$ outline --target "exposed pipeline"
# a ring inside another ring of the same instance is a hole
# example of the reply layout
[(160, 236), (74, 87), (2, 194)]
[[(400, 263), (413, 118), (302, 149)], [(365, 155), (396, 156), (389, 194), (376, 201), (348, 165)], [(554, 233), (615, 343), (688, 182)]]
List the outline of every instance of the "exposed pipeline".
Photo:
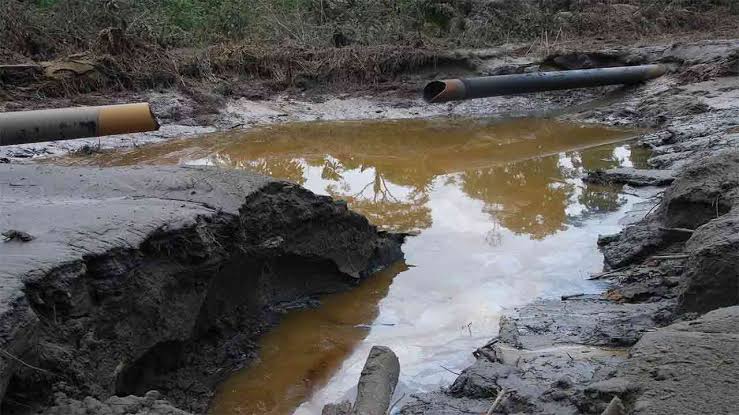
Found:
[(148, 103), (127, 104), (93, 107), (82, 107), (0, 113), (0, 146), (91, 137), (150, 131), (157, 130), (159, 125)]
[(621, 84), (633, 84), (656, 78), (663, 75), (666, 71), (666, 67), (662, 65), (643, 65), (635, 66), (531, 73), (433, 81), (427, 84), (423, 92), (424, 99), (430, 103), (436, 103), (489, 97), (555, 90), (582, 88)]

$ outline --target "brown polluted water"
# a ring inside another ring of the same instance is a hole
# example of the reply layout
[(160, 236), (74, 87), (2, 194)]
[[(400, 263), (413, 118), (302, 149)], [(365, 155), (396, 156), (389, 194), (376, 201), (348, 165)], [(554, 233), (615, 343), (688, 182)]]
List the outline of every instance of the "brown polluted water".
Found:
[(324, 403), (353, 398), (356, 382), (371, 345), (379, 344), (391, 347), (399, 357), (402, 371), (397, 396), (447, 386), (472, 360), (470, 352), (497, 334), (500, 311), (543, 297), (599, 290), (599, 286), (585, 277), (600, 270), (603, 262), (595, 244), (598, 235), (619, 231), (618, 219), (639, 199), (615, 188), (586, 184), (580, 179), (585, 170), (644, 165), (645, 153), (624, 143), (635, 131), (536, 119), (490, 120), (455, 119), (290, 124), (223, 133), (83, 158), (66, 158), (68, 164), (115, 165), (176, 163), (253, 170), (301, 184), (312, 191), (348, 201), (350, 206), (384, 229), (416, 233), (404, 246), (406, 261), (366, 280), (351, 292), (325, 296), (319, 308), (289, 312), (277, 327), (261, 339), (260, 357), (219, 386), (210, 414), (319, 414)]

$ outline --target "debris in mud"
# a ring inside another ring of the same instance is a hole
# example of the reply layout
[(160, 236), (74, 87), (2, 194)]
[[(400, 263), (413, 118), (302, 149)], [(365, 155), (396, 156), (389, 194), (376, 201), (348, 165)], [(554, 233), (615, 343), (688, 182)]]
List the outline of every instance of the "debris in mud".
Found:
[(100, 145), (92, 145), (86, 144), (84, 145), (78, 149), (73, 151), (72, 154), (74, 155), (83, 156), (87, 156), (100, 153), (102, 152)]
[[(30, 372), (14, 361), (0, 364), (0, 385), (7, 386), (5, 407), (17, 401), (42, 407), (52, 405), (52, 391), (61, 391), (72, 400), (58, 403), (57, 414), (83, 406), (103, 407), (124, 402), (138, 408), (151, 398), (109, 398), (113, 396), (141, 395), (155, 388), (177, 406), (199, 413), (204, 411), (214, 387), (227, 373), (254, 358), (257, 337), (276, 321), (280, 304), (307, 304), (319, 294), (347, 289), (402, 257), (400, 236), (378, 232), (366, 219), (327, 197), (318, 196), (296, 185), (245, 172), (193, 167), (156, 167), (101, 169), (9, 164), (0, 174), (12, 182), (25, 181), (33, 186), (0, 185), (3, 227), (29, 230), (36, 238), (33, 244), (0, 244), (1, 277), (4, 287), (0, 317), (0, 347), (39, 368), (53, 370), (55, 377)], [(22, 388), (39, 392), (32, 398), (16, 396)]]
[(3, 236), (5, 242), (16, 240), (22, 242), (29, 242), (36, 238), (26, 232), (11, 229), (11, 230), (4, 231), (1, 235)]
[(403, 414), (441, 414), (446, 401), (456, 406), (468, 399), (491, 402), (504, 388), (509, 395), (498, 403), (503, 413), (532, 413), (551, 414), (602, 411), (613, 395), (597, 383), (607, 379), (607, 369), (620, 363), (626, 358), (626, 347), (635, 344), (641, 333), (655, 326), (668, 306), (664, 304), (637, 305), (612, 303), (595, 296), (582, 296), (570, 301), (542, 301), (524, 307), (501, 319), (500, 336), (475, 352), (477, 362), (464, 371), (449, 389), (447, 394), (430, 394), (414, 396), (414, 400), (403, 409)]

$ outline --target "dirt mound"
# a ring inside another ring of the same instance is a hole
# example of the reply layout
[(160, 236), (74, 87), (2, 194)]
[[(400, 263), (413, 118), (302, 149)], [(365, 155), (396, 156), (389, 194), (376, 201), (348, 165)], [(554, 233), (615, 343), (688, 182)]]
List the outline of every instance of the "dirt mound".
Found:
[(159, 393), (155, 391), (151, 391), (142, 397), (133, 396), (121, 397), (114, 396), (102, 401), (96, 399), (91, 397), (87, 397), (82, 400), (69, 399), (62, 393), (55, 395), (55, 404), (43, 412), (44, 415), (99, 415), (118, 414), (159, 415), (190, 415), (190, 413), (183, 411), (172, 406), (169, 402), (162, 400)]
[(739, 199), (739, 151), (728, 151), (715, 156), (692, 163), (683, 170), (673, 184), (666, 192), (662, 203), (657, 213), (667, 227), (677, 227), (695, 229), (711, 220), (726, 214)]
[(599, 240), (599, 246), (604, 255), (604, 259), (605, 265), (611, 269), (618, 269), (642, 260), (654, 253), (666, 248), (673, 242), (679, 242), (665, 237), (669, 234), (661, 230), (663, 225), (659, 219), (653, 217), (648, 220), (626, 228), (616, 235), (610, 235)]
[(678, 303), (678, 307), (681, 312), (705, 312), (721, 307), (731, 306), (739, 304), (739, 212), (735, 209), (731, 213), (713, 220), (698, 228), (686, 245), (686, 249), (691, 255), (685, 274), (685, 286)]
[[(667, 189), (658, 208), (643, 221), (626, 228), (616, 236), (601, 239), (599, 243), (604, 254), (605, 263), (613, 269), (623, 267), (642, 260), (660, 250), (681, 250), (688, 232), (673, 232), (674, 228), (693, 230), (727, 213), (739, 201), (739, 153), (735, 151), (726, 151), (714, 156), (699, 160), (691, 164), (678, 174), (672, 185)], [(594, 177), (598, 178), (604, 174), (595, 173)]]

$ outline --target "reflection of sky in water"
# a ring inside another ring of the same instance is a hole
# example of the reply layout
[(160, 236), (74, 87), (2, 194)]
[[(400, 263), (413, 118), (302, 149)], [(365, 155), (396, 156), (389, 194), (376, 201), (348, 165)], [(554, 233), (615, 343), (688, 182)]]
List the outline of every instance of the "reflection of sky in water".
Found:
[[(405, 244), (406, 262), (412, 267), (395, 279), (387, 296), (379, 302), (379, 314), (368, 335), (350, 355), (329, 382), (297, 410), (296, 414), (318, 414), (325, 403), (353, 398), (355, 384), (371, 346), (377, 344), (391, 346), (401, 361), (402, 373), (397, 395), (435, 388), (449, 384), (456, 376), (443, 368), (459, 371), (471, 363), (470, 351), (487, 341), (496, 332), (501, 309), (525, 303), (536, 297), (578, 292), (595, 292), (598, 286), (584, 278), (602, 267), (602, 261), (596, 246), (597, 235), (617, 232), (619, 215), (591, 216), (593, 212), (624, 210), (630, 205), (627, 199), (612, 192), (586, 185), (579, 179), (584, 165), (581, 152), (569, 152), (539, 160), (518, 162), (520, 170), (511, 165), (485, 170), (440, 175), (434, 178), (427, 195), (420, 199), (412, 187), (397, 185), (385, 179), (378, 187), (378, 173), (374, 166), (341, 171), (340, 177), (326, 179), (323, 166), (313, 166), (298, 158), (292, 161), (302, 167), (303, 185), (314, 192), (382, 204), (388, 201), (414, 205), (420, 200), (429, 211), (431, 225)], [(605, 167), (631, 165), (629, 146), (609, 146), (606, 151), (598, 151), (597, 162)], [(472, 189), (471, 193), (497, 202), (474, 199), (464, 191), (466, 178), (483, 178), (489, 173), (490, 187), (484, 183)], [(510, 218), (512, 211), (528, 217), (531, 223), (508, 221), (521, 226), (507, 229), (495, 217)], [(517, 184), (510, 198), (499, 196), (506, 190), (493, 186), (501, 182)], [(532, 170), (547, 174), (541, 181), (529, 180)], [(605, 199), (585, 197), (587, 192), (602, 195)], [(340, 161), (329, 157), (326, 164), (340, 165)], [(512, 208), (504, 202), (515, 201)]]
[[(537, 237), (508, 229), (491, 219), (490, 212), (503, 212), (504, 205), (488, 205), (467, 195), (460, 187), (462, 173), (436, 177), (428, 197), (432, 226), (409, 240), (404, 247), (407, 263), (412, 267), (394, 280), (388, 294), (379, 304), (379, 314), (372, 329), (326, 386), (298, 409), (296, 414), (318, 414), (325, 403), (353, 397), (355, 384), (371, 346), (377, 344), (390, 346), (400, 358), (402, 372), (397, 395), (448, 385), (456, 376), (440, 366), (459, 372), (473, 361), (470, 352), (496, 334), (501, 309), (525, 303), (535, 297), (580, 292), (595, 292), (598, 286), (584, 278), (602, 267), (602, 260), (596, 245), (597, 235), (616, 232), (619, 228), (616, 215), (590, 217), (582, 222), (573, 217), (578, 226), (568, 226), (566, 217), (587, 216), (590, 208), (582, 198), (586, 186), (574, 176), (579, 173), (571, 159), (579, 160), (579, 153), (563, 154), (554, 157), (564, 178), (543, 185), (551, 191), (565, 193), (563, 232)], [(304, 186), (314, 191), (325, 193), (330, 182), (320, 178), (319, 168), (306, 168)], [(364, 186), (375, 174), (369, 170), (344, 177), (348, 194)], [(629, 148), (623, 146), (613, 149), (613, 160), (628, 159)], [(624, 211), (630, 204), (627, 198), (620, 198), (609, 208)], [(412, 192), (401, 186), (392, 188), (396, 197), (403, 198)], [(535, 222), (544, 224), (543, 212), (533, 216)]]
[[(394, 163), (391, 150), (374, 157), (370, 151), (363, 153), (312, 154), (307, 158), (259, 153), (251, 157), (248, 151), (227, 151), (187, 163), (246, 167), (296, 181), (312, 191), (347, 200), (349, 204), (379, 226), (398, 231), (422, 231), (403, 246), (409, 268), (394, 279), (386, 296), (378, 304), (379, 312), (365, 339), (358, 343), (326, 385), (313, 391), (312, 397), (298, 408), (296, 414), (319, 414), (324, 403), (353, 398), (356, 383), (371, 345), (379, 344), (392, 347), (401, 361), (401, 379), (396, 395), (434, 389), (449, 384), (456, 376), (441, 366), (459, 372), (473, 361), (470, 352), (496, 334), (501, 309), (526, 303), (536, 297), (597, 290), (597, 285), (584, 277), (601, 269), (602, 259), (595, 244), (598, 235), (618, 231), (617, 215), (601, 215), (607, 212), (624, 211), (632, 204), (628, 197), (606, 188), (584, 184), (580, 178), (584, 170), (632, 165), (629, 146), (608, 145), (581, 151), (548, 151), (543, 137), (538, 148), (511, 138), (495, 142), (495, 134), (480, 134), (475, 142), (447, 151), (430, 149), (431, 157), (403, 158)], [(491, 141), (480, 152), (519, 144), (519, 153), (489, 153), (492, 164), (485, 165), (485, 155), (476, 161), (480, 167), (465, 169), (467, 156), (482, 141)], [(243, 394), (235, 380), (231, 393)], [(536, 158), (536, 152), (552, 155)], [(583, 141), (593, 137), (583, 134)]]
[[(296, 412), (300, 414), (319, 414), (324, 403), (350, 398), (370, 347), (375, 344), (390, 346), (398, 355), (402, 366), (398, 394), (447, 386), (456, 376), (441, 367), (459, 371), (472, 362), (471, 352), (496, 334), (501, 309), (524, 304), (537, 297), (596, 291), (596, 285), (584, 277), (601, 269), (602, 259), (596, 247), (597, 236), (619, 230), (618, 219), (637, 198), (621, 194), (615, 189), (582, 183), (582, 171), (643, 164), (644, 156), (627, 146), (611, 144), (631, 134), (625, 131), (542, 120), (512, 120), (501, 122), (467, 120), (442, 122), (410, 120), (401, 122), (295, 124), (147, 147), (127, 153), (103, 154), (91, 159), (100, 164), (179, 163), (254, 170), (299, 183), (315, 192), (346, 200), (352, 208), (382, 227), (397, 231), (416, 231), (403, 248), (409, 268), (398, 274), (370, 280), (351, 292), (325, 298), (320, 309), (294, 312), (260, 342), (263, 356), (253, 367), (233, 375), (220, 387), (211, 413), (287, 413), (313, 394)], [(354, 327), (375, 321), (368, 330)]]

